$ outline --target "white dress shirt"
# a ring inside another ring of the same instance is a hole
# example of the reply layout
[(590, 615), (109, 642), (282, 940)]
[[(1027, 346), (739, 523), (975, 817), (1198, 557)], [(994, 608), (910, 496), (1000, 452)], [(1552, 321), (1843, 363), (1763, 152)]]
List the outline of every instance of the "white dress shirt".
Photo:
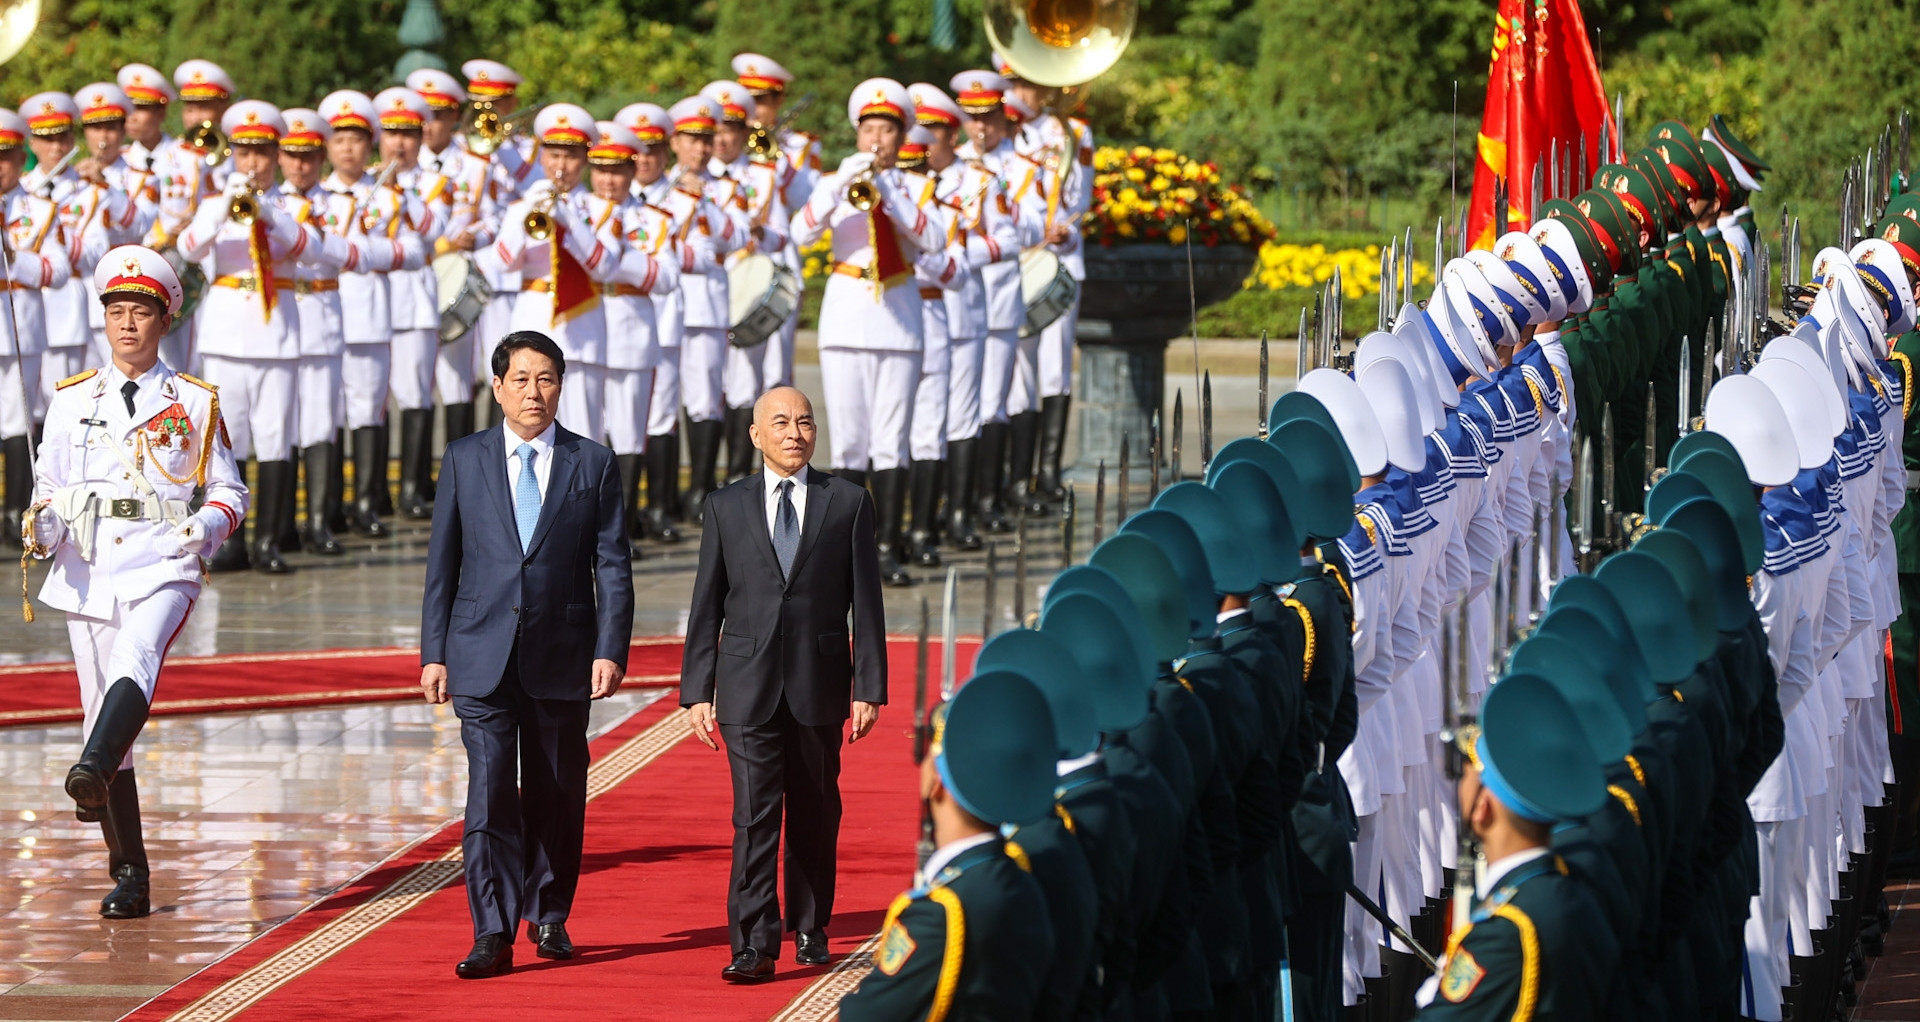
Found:
[(929, 879), (937, 877), (943, 869), (962, 853), (972, 848), (992, 841), (999, 836), (996, 832), (989, 831), (951, 842), (941, 847), (929, 856), (923, 875)]
[(557, 428), (555, 423), (551, 423), (536, 437), (524, 440), (504, 421), (501, 426), (505, 438), (506, 467), (510, 504), (518, 500), (517, 490), (521, 467), (517, 448), (523, 443), (531, 446), (534, 452), (534, 471), (543, 502), (548, 489), (551, 474), (552, 456)]
[(807, 494), (808, 467), (803, 465), (792, 477), (783, 476), (770, 466), (764, 469), (767, 487), (765, 497), (767, 522), (770, 536), (775, 534), (780, 497), (779, 485), (790, 477), (794, 482), (790, 498), (796, 514), (796, 524), (804, 528)]

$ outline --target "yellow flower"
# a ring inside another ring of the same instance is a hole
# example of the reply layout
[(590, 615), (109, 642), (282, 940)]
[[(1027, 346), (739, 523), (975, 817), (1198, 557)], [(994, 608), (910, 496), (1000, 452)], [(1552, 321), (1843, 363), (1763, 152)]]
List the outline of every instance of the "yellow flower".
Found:
[(1144, 182), (1147, 177), (1145, 170), (1138, 167), (1131, 167), (1126, 170), (1125, 175), (1128, 180), (1137, 183)]
[(1175, 225), (1168, 231), (1168, 238), (1171, 243), (1176, 244), (1180, 244), (1186, 241), (1188, 232), (1184, 225)]

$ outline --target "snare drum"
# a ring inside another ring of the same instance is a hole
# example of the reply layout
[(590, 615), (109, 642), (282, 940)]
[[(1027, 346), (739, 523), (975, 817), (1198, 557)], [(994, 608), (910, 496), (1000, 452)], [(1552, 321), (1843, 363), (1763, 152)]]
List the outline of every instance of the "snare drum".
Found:
[(162, 251), (163, 257), (174, 270), (182, 286), (183, 296), (180, 313), (174, 318), (175, 324), (190, 321), (207, 287), (207, 279), (200, 265), (189, 261), (176, 248), (170, 247)]
[(1023, 252), (1020, 259), (1020, 279), (1026, 318), (1018, 336), (1025, 337), (1037, 335), (1071, 308), (1077, 296), (1078, 284), (1055, 254), (1040, 246)]
[(730, 315), (729, 343), (739, 347), (752, 347), (763, 343), (777, 332), (798, 306), (800, 291), (799, 283), (792, 270), (765, 254), (755, 253), (740, 259), (728, 272)]
[(434, 258), (432, 268), (438, 285), (439, 342), (446, 345), (466, 335), (477, 322), (494, 293), (471, 259), (463, 253), (449, 252)]

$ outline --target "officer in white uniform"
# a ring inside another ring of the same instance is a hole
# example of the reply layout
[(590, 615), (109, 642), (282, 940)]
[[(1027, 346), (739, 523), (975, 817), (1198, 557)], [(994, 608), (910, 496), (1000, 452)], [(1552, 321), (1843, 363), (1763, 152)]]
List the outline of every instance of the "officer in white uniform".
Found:
[(617, 240), (609, 245), (596, 236), (596, 231), (611, 212), (603, 203), (599, 218), (590, 207), (591, 194), (582, 183), (589, 148), (599, 135), (596, 122), (584, 108), (564, 103), (545, 106), (533, 121), (544, 177), (506, 211), (494, 248), (503, 268), (521, 273), (524, 292), (513, 308), (512, 329), (538, 331), (552, 338), (566, 356), (569, 381), (561, 396), (557, 419), (569, 429), (589, 438), (603, 437), (603, 373), (607, 359), (607, 328), (600, 288), (619, 270), (621, 251)]
[[(165, 259), (150, 249), (126, 246), (109, 251), (95, 269), (94, 287), (107, 305), (113, 364), (63, 382), (52, 401), (38, 460), (34, 505), (21, 530), (33, 556), (53, 559), (39, 602), (66, 615), (85, 714), (83, 751), (64, 782), (82, 821), (100, 821), (115, 889), (101, 902), (101, 914), (112, 919), (149, 915), (149, 864), (145, 853), (131, 749), (146, 720), (164, 658), (200, 591), (200, 560), (234, 531), (247, 512), (248, 495), (228, 444), (215, 387), (173, 371), (158, 359), (159, 342), (182, 299), (180, 283)], [(188, 509), (196, 487), (204, 488), (204, 502), (197, 512)]]
[(77, 275), (90, 274), (93, 264), (111, 245), (108, 224), (124, 215), (126, 197), (115, 190), (81, 180), (71, 163), (82, 155), (76, 149), (78, 108), (67, 94), (48, 92), (29, 97), (19, 108), (29, 127), (29, 144), (39, 163), (23, 178), (22, 187), (35, 194), (50, 199), (56, 206), (73, 275), (61, 287), (44, 292), (47, 351), (43, 358), (41, 385), (44, 399), (50, 399), (55, 384), (85, 368), (92, 338), (89, 322), (89, 279)]
[[(533, 154), (533, 141), (529, 131), (516, 131), (506, 142), (486, 155), (473, 151), (465, 134), (454, 137), (454, 144), (487, 166), (487, 192), (481, 206), (481, 220), (473, 239), (473, 257), (493, 295), (473, 333), (473, 381), (484, 393), (492, 372), (488, 360), (494, 347), (511, 329), (511, 310), (521, 291), (521, 275), (501, 268), (493, 249), (505, 208), (522, 197), (526, 189), (542, 176)], [(504, 120), (518, 109), (517, 86), (524, 80), (516, 71), (496, 61), (475, 58), (462, 64), (461, 72), (467, 80), (466, 94), (471, 103), (486, 103)], [(490, 395), (479, 400), (490, 403)]]
[(939, 566), (937, 527), (939, 491), (946, 456), (950, 365), (947, 295), (965, 286), (968, 253), (954, 226), (958, 213), (939, 200), (937, 177), (930, 173), (928, 163), (935, 136), (927, 127), (914, 123), (898, 151), (896, 164), (919, 208), (940, 224), (948, 245), (939, 250), (922, 253), (915, 259), (915, 277), (922, 301), (923, 345), (920, 374), (914, 397), (909, 436), (910, 467), (907, 490), (911, 524), (901, 558), (923, 566)]
[[(0, 108), (0, 207), (8, 243), (4, 280), (0, 280), (0, 300), (7, 308), (0, 335), (6, 339), (5, 351), (0, 351), (0, 457), (4, 457), (4, 503), (0, 503), (8, 522), (18, 522), (28, 506), (33, 485), (29, 449), (32, 431), (42, 421), (46, 402), (41, 387), (41, 365), (46, 349), (43, 288), (60, 289), (71, 272), (61, 229), (52, 202), (20, 187), (26, 156), (27, 122), (14, 112)], [(17, 549), (18, 539), (11, 528), (0, 530), (0, 542)]]
[[(472, 154), (457, 143), (468, 100), (465, 90), (451, 74), (437, 69), (421, 68), (409, 74), (405, 83), (426, 101), (431, 114), (423, 126), (423, 142), (419, 155), (420, 167), (447, 178), (452, 194), (452, 211), (447, 229), (434, 244), (435, 257), (456, 253), (469, 260), (471, 274), (480, 272), (473, 262), (475, 251), (492, 245), (499, 215), (493, 204), (489, 161)], [(474, 373), (480, 356), (476, 342), (480, 326), (477, 322), (464, 336), (440, 344), (434, 371), (434, 386), (443, 407), (444, 436), (447, 443), (473, 432), (482, 397), (476, 396)], [(454, 301), (455, 295), (436, 294), (442, 309)]]
[[(257, 460), (258, 530), (249, 549), (244, 522), (214, 558), (211, 570), (240, 570), (250, 565), (270, 574), (290, 572), (279, 548), (280, 533), (291, 531), (295, 491), (292, 446), (297, 418), (295, 398), (301, 343), (294, 289), (294, 264), (320, 241), (308, 220), (308, 200), (276, 183), (277, 149), (285, 124), (277, 107), (252, 99), (232, 105), (220, 125), (233, 149), (234, 168), (222, 193), (204, 200), (176, 243), (185, 259), (210, 266), (210, 286), (201, 311), (221, 328), (200, 335), (200, 353), (209, 381), (225, 390), (226, 421), (240, 458), (250, 454)], [(252, 214), (234, 211), (235, 204), (251, 204)]]
[[(811, 134), (786, 126), (773, 133), (776, 152), (763, 159), (755, 154), (755, 162), (764, 162), (778, 171), (781, 201), (790, 212), (805, 204), (821, 173), (820, 140)], [(756, 52), (736, 54), (731, 65), (737, 81), (748, 90), (754, 101), (753, 122), (772, 131), (777, 124), (793, 74), (777, 62)], [(763, 366), (763, 382), (765, 389), (793, 384), (794, 338), (800, 309), (798, 304), (775, 338), (768, 339)], [(804, 291), (803, 260), (796, 246), (789, 244), (780, 256)]]
[(821, 372), (828, 421), (832, 423), (832, 468), (854, 482), (870, 482), (877, 508), (876, 535), (884, 581), (895, 586), (912, 582), (897, 557), (913, 397), (919, 381), (923, 329), (922, 302), (914, 277), (914, 263), (921, 253), (941, 251), (947, 244), (943, 224), (920, 209), (894, 164), (914, 107), (905, 87), (890, 79), (874, 78), (857, 85), (848, 102), (848, 118), (856, 130), (857, 152), (843, 161), (837, 172), (824, 178), (793, 221), (793, 238), (803, 248), (831, 230), (835, 264), (820, 308)]

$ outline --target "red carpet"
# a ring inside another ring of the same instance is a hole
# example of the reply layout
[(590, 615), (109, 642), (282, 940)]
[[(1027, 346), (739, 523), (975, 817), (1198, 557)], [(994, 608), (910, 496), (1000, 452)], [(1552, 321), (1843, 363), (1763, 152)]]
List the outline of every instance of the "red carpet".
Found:
[[(584, 872), (569, 928), (579, 954), (572, 962), (543, 962), (522, 939), (511, 976), (473, 983), (456, 979), (451, 968), (471, 943), (471, 926), (456, 860), (460, 827), (453, 824), (347, 888), (146, 1005), (129, 1019), (304, 1019), (341, 1018), (502, 1020), (606, 1016), (647, 1019), (737, 1020), (772, 1018), (829, 970), (794, 966), (789, 946), (774, 981), (751, 987), (729, 987), (717, 977), (730, 955), (725, 909), (731, 843), (730, 784), (725, 756), (687, 737), (677, 708), (657, 704), (596, 742), (593, 790), (613, 784), (589, 803)], [(844, 750), (841, 784), (845, 808), (840, 840), (837, 906), (830, 934), (836, 959), (857, 948), (878, 928), (890, 899), (909, 885), (918, 823), (915, 770), (911, 762), (913, 642), (890, 645), (892, 702), (869, 738)], [(636, 747), (656, 757), (629, 775), (617, 766), (634, 764)], [(978, 644), (970, 641), (959, 650), (963, 676)]]

